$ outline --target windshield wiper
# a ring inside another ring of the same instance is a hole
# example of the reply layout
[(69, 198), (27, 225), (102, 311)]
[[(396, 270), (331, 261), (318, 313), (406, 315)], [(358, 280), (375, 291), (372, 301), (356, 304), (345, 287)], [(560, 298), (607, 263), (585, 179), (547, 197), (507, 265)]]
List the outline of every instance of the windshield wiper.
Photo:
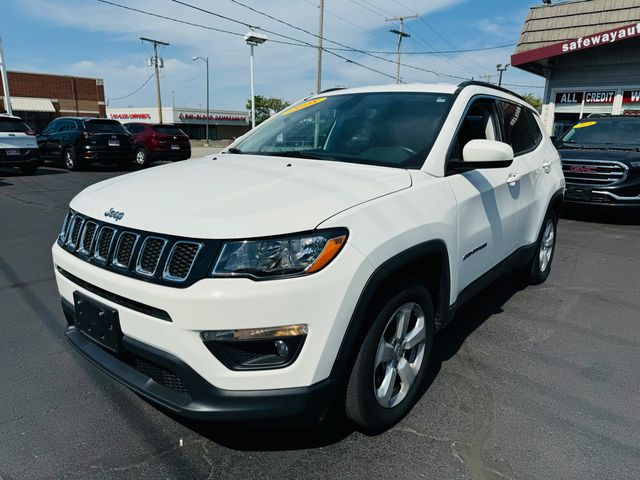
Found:
[(334, 160), (334, 158), (330, 156), (314, 153), (308, 151), (294, 150), (287, 150), (289, 151), (269, 152), (260, 152), (259, 155), (276, 156), (287, 157), (292, 158), (315, 159), (323, 159)]
[(241, 149), (233, 147), (232, 147), (228, 149), (223, 153), (240, 154), (244, 153)]

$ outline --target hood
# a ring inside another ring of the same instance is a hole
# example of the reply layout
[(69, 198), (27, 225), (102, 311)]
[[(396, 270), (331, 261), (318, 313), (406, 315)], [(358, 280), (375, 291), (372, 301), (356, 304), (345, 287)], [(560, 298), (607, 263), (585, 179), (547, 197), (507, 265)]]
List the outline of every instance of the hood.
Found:
[(598, 148), (582, 148), (578, 149), (558, 148), (558, 151), (563, 159), (588, 160), (618, 161), (629, 165), (630, 162), (636, 162), (640, 161), (640, 152), (633, 150), (618, 150), (614, 148), (610, 149), (605, 146)]
[(222, 154), (165, 165), (103, 181), (87, 188), (72, 200), (70, 207), (83, 214), (102, 221), (115, 222), (113, 216), (108, 217), (104, 214), (112, 209), (125, 214), (116, 224), (151, 232), (205, 239), (229, 239), (268, 236), (311, 230), (330, 216), (359, 204), (411, 186), (410, 172), (401, 169), (327, 161), (244, 155)]

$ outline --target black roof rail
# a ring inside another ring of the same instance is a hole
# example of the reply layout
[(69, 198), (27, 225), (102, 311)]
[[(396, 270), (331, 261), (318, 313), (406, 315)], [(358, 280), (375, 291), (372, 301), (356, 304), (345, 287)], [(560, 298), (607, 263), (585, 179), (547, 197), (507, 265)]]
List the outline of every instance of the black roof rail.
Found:
[(512, 95), (526, 102), (526, 100), (520, 95), (506, 88), (493, 84), (486, 82), (471, 80), (467, 81), (464, 81), (459, 84), (458, 87), (460, 90), (466, 87), (471, 86), (480, 86), (495, 89)]

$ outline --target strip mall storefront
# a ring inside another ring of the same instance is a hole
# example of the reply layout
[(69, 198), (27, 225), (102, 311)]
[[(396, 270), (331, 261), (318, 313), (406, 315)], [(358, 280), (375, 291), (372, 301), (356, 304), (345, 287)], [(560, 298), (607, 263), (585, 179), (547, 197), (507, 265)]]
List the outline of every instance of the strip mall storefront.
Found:
[(612, 11), (610, 2), (606, 0), (585, 0), (534, 6), (530, 9), (515, 52), (510, 59), (513, 66), (545, 78), (545, 88), (543, 96), (542, 118), (550, 135), (560, 135), (578, 121), (591, 115), (640, 115), (640, 9), (640, 0), (629, 0), (616, 11)]
[[(209, 140), (230, 140), (245, 134), (249, 129), (249, 114), (245, 111), (212, 110), (209, 114)], [(163, 107), (162, 111), (163, 123), (178, 125), (191, 139), (204, 139), (206, 135), (206, 110), (202, 109)], [(160, 121), (157, 108), (111, 108), (107, 107), (107, 117), (118, 120), (125, 124), (132, 122), (157, 123)]]

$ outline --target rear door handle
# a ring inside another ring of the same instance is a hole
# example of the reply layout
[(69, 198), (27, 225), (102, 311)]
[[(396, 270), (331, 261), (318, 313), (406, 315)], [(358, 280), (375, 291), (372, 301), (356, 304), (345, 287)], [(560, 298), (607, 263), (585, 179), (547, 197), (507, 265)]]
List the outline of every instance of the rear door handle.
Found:
[(551, 167), (551, 162), (550, 162), (547, 160), (546, 160), (542, 163), (542, 167), (545, 173), (550, 173)]
[(521, 177), (521, 175), (517, 173), (510, 173), (507, 178), (507, 179), (506, 183), (510, 186), (514, 186), (520, 181)]

